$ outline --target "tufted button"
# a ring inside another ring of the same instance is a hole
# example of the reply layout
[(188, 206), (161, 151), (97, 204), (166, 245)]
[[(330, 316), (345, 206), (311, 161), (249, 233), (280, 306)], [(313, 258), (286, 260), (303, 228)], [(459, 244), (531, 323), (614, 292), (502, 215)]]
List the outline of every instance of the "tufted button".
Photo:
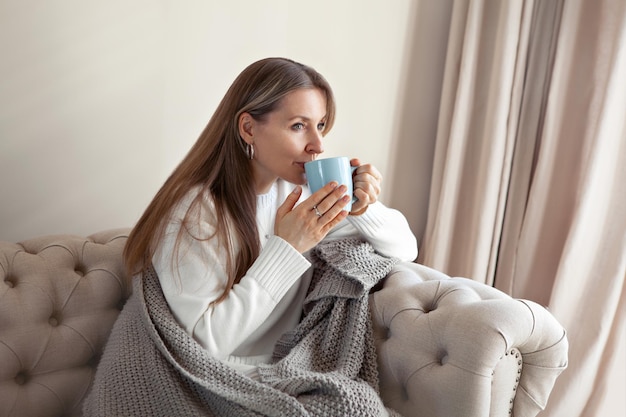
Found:
[(98, 365), (100, 357), (98, 356), (94, 354), (95, 355), (92, 355), (86, 363), (86, 365), (90, 367), (95, 369)]
[(6, 277), (4, 281), (6, 286), (10, 288), (14, 288), (15, 287), (15, 283), (13, 279), (10, 277)]
[(53, 327), (57, 327), (59, 325), (59, 321), (57, 317), (53, 316), (49, 318), (48, 323)]
[(423, 313), (426, 314), (427, 314), (433, 311), (437, 308), (435, 305), (424, 305), (423, 308)]
[(14, 380), (17, 385), (23, 385), (27, 383), (28, 381), (28, 377), (27, 373), (22, 371), (23, 372), (20, 372), (16, 375)]
[(445, 351), (440, 351), (437, 356), (438, 360), (441, 365), (445, 365), (448, 362), (449, 358), (448, 353)]
[(387, 326), (385, 334), (386, 339), (390, 339), (392, 336), (391, 328)]
[(401, 390), (402, 399), (405, 401), (408, 401), (410, 397), (408, 391), (407, 392), (407, 387), (404, 385), (402, 385)]

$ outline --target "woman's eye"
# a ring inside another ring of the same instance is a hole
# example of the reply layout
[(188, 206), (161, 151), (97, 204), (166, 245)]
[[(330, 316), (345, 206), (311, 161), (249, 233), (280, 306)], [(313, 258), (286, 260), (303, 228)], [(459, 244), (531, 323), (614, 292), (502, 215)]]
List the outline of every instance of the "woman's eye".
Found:
[(304, 124), (302, 123), (296, 123), (291, 127), (295, 130), (300, 130), (304, 129)]
[(322, 131), (323, 130), (325, 126), (325, 122), (319, 122), (317, 126), (318, 130)]

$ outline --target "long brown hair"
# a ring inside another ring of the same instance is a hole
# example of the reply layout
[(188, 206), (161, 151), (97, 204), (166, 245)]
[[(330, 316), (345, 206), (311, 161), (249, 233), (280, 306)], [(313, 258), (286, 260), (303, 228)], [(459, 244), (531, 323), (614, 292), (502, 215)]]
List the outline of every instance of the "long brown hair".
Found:
[[(162, 237), (172, 210), (193, 187), (200, 186), (202, 190), (194, 200), (185, 215), (175, 247), (179, 246), (183, 233), (189, 233), (198, 217), (193, 215), (206, 192), (210, 192), (214, 200), (217, 224), (214, 236), (193, 238), (205, 241), (214, 238), (227, 250), (226, 269), (228, 275), (228, 284), (217, 302), (224, 299), (234, 284), (238, 282), (259, 255), (260, 245), (256, 221), (256, 199), (251, 164), (246, 152), (246, 144), (239, 135), (238, 120), (240, 115), (246, 112), (259, 121), (276, 108), (282, 98), (294, 90), (304, 88), (317, 88), (325, 94), (327, 105), (326, 121), (323, 134), (327, 133), (334, 123), (335, 107), (333, 92), (324, 77), (312, 68), (285, 58), (266, 58), (250, 65), (235, 79), (195, 144), (159, 190), (131, 232), (124, 250), (124, 260), (129, 278), (150, 268), (158, 242)], [(234, 253), (234, 241), (239, 243), (239, 251)]]

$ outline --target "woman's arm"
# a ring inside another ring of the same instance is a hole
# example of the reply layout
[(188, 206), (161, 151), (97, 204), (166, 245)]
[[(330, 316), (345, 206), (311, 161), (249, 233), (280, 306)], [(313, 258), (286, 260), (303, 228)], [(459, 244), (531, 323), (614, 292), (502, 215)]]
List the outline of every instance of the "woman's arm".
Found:
[[(285, 294), (310, 266), (309, 262), (290, 245), (279, 237), (272, 237), (265, 245), (257, 259), (239, 283), (234, 285), (226, 298), (220, 303), (212, 303), (221, 295), (228, 280), (225, 268), (226, 253), (216, 239), (198, 240), (185, 232), (179, 250), (175, 251), (175, 243), (179, 228), (179, 222), (172, 222), (153, 259), (153, 265), (158, 275), (167, 301), (176, 319), (187, 332), (193, 335), (196, 340), (214, 356), (220, 359), (226, 358), (264, 322)], [(213, 228), (210, 222), (202, 221), (197, 236), (210, 236)], [(203, 219), (210, 217), (204, 214)]]
[(353, 236), (360, 236), (367, 240), (374, 248), (378, 252), (386, 256), (399, 258), (400, 260), (410, 262), (416, 260), (418, 253), (417, 240), (412, 232), (406, 219), (400, 211), (386, 207), (380, 201), (369, 205), (366, 211), (358, 216), (350, 216), (332, 231), (327, 236), (332, 239)]

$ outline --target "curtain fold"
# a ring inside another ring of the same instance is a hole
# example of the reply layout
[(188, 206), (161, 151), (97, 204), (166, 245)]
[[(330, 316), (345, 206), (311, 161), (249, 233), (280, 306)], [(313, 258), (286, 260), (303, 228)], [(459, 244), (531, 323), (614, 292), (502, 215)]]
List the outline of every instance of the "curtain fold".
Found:
[(528, 211), (522, 227), (517, 249), (518, 262), (510, 277), (512, 292), (516, 296), (535, 299), (545, 303), (568, 330), (570, 342), (570, 365), (556, 385), (547, 412), (552, 416), (591, 416), (607, 415), (602, 405), (621, 340), (626, 325), (624, 292), (626, 266), (626, 76), (626, 3), (613, 0), (565, 2), (554, 71), (561, 76), (552, 81), (541, 150), (529, 198)]
[(429, 203), (428, 219), (418, 261), (452, 275), (463, 275), (488, 284), (493, 284), (496, 257), (501, 233), (501, 222), (508, 183), (515, 136), (510, 133), (510, 116), (516, 117), (523, 76), (517, 57), (524, 54), (528, 45), (525, 34), (529, 29), (532, 2), (503, 2), (496, 0), (454, 2), (444, 76)]
[(624, 378), (613, 366), (624, 353), (626, 328), (626, 75), (626, 2), (619, 0), (526, 0), (503, 2), (496, 0), (470, 0), (453, 2), (438, 116), (427, 219), (418, 262), (453, 275), (467, 277), (492, 285), (515, 297), (530, 299), (547, 306), (567, 330), (570, 343), (570, 365), (557, 381), (546, 411), (539, 415), (565, 417), (606, 415), (605, 395), (611, 387), (611, 378)]
[[(527, 209), (530, 190), (536, 167), (538, 153), (541, 146), (541, 134), (544, 123), (550, 85), (552, 78), (554, 60), (563, 4), (562, 0), (540, 1), (533, 4), (532, 17), (529, 21), (530, 29), (525, 35), (529, 44), (527, 52), (519, 57), (521, 95), (519, 99), (519, 118), (510, 124), (510, 133), (514, 138), (515, 148), (510, 167), (510, 181), (505, 200), (506, 212), (501, 223), (502, 231), (494, 280), (495, 286), (509, 294), (513, 294), (513, 272), (516, 266), (517, 256), (517, 246)], [(511, 121), (516, 116), (512, 114)]]

